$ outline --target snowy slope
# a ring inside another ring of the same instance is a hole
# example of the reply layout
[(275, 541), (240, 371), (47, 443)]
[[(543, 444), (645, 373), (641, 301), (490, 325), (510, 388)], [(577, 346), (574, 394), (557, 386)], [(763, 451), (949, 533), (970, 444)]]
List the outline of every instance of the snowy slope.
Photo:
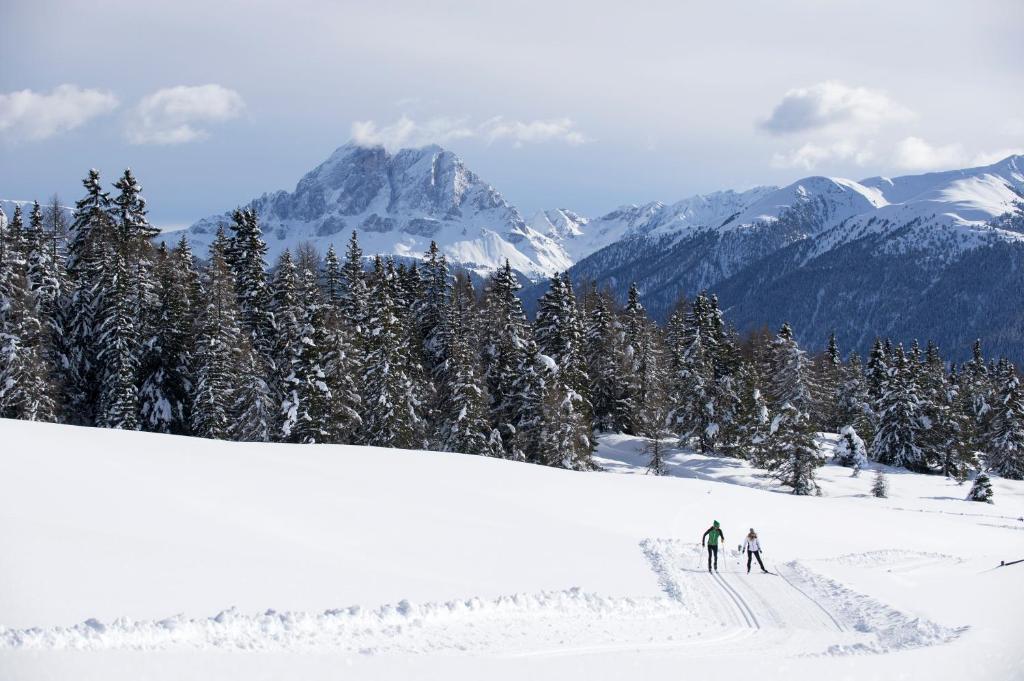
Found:
[[(3, 421), (0, 478), (0, 668), (4, 679), (277, 678), (681, 678), (789, 678), (1020, 678), (1022, 657), (1014, 623), (1024, 603), (1019, 566), (991, 569), (999, 560), (1024, 557), (1024, 484), (997, 481), (994, 507), (959, 501), (964, 491), (940, 478), (894, 473), (889, 501), (864, 496), (870, 476), (851, 480), (846, 470), (828, 466), (822, 473), (825, 498), (799, 498), (783, 494), (741, 462), (677, 453), (670, 458), (675, 478), (572, 472), (460, 455), (350, 447), (232, 444), (155, 435)], [(705, 573), (698, 539), (712, 518), (720, 519), (731, 547), (751, 524), (758, 528), (773, 575), (745, 575), (731, 551), (723, 554), (718, 576)], [(639, 442), (616, 435), (603, 440), (599, 454), (610, 470), (637, 473)]]
[[(565, 269), (572, 264), (556, 241), (529, 228), (518, 212), (493, 187), (485, 183), (454, 154), (435, 145), (389, 153), (381, 147), (363, 147), (350, 143), (339, 148), (325, 161), (301, 179), (293, 192), (280, 191), (263, 195), (250, 203), (258, 212), (273, 259), (286, 248), (293, 248), (301, 242), (311, 242), (324, 251), (330, 243), (341, 250), (353, 230), (357, 231), (365, 253), (421, 257), (433, 239), (450, 258), (475, 271), (486, 274), (509, 260), (513, 267), (532, 279)], [(230, 224), (230, 213), (202, 219), (187, 230), (199, 253), (204, 253), (220, 225)]]

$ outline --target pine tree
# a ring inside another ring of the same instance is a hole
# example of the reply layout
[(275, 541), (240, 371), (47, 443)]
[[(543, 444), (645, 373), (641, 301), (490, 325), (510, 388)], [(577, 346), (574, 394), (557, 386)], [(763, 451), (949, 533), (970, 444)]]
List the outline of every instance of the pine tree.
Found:
[(877, 411), (879, 415), (879, 423), (872, 446), (873, 457), (878, 461), (887, 465), (900, 466), (920, 472), (928, 471), (928, 465), (922, 446), (921, 404), (908, 360), (901, 345), (896, 351)]
[(250, 208), (234, 210), (230, 227), (232, 233), (224, 254), (234, 276), (241, 329), (246, 335), (255, 357), (258, 372), (271, 379), (270, 388), (276, 399), (281, 394), (280, 377), (285, 371), (275, 365), (275, 325), (272, 302), (273, 292), (267, 278), (265, 258), (268, 250), (256, 212)]
[(772, 346), (771, 365), (772, 369), (769, 387), (769, 398), (776, 405), (788, 404), (810, 419), (815, 405), (811, 367), (805, 352), (797, 344), (791, 327), (787, 324), (783, 324)]
[(882, 469), (878, 468), (876, 471), (871, 489), (872, 495), (877, 498), (888, 498), (888, 481)]
[[(289, 250), (285, 249), (278, 259), (272, 284), (271, 313), (273, 336), (268, 365), (272, 370), (268, 377), (268, 383), (273, 401), (280, 407), (290, 389), (289, 380), (292, 371), (291, 362), (300, 350), (302, 325), (304, 313), (300, 299), (300, 285), (299, 276)], [(280, 433), (283, 428), (283, 415), (279, 413), (275, 430)]]
[(1008, 364), (999, 375), (999, 389), (992, 408), (992, 414), (986, 440), (986, 461), (990, 470), (1001, 477), (1017, 480), (1024, 479), (1024, 392), (1021, 388), (1019, 376), (1013, 366)]
[(787, 402), (783, 405), (772, 421), (770, 446), (772, 450), (771, 458), (774, 463), (772, 473), (782, 484), (790, 487), (795, 495), (820, 494), (820, 489), (815, 479), (815, 470), (822, 465), (822, 460), (814, 440), (814, 434), (806, 414)]
[[(555, 275), (550, 281), (549, 290), (540, 298), (534, 333), (539, 353), (552, 359), (557, 367), (551, 380), (557, 382), (559, 386), (552, 386), (552, 394), (563, 395), (558, 407), (563, 418), (561, 428), (569, 428), (571, 423), (580, 429), (578, 433), (568, 433), (564, 436), (574, 451), (585, 441), (592, 447), (591, 433), (593, 429), (591, 406), (586, 396), (589, 382), (586, 372), (583, 342), (584, 330), (576, 300), (570, 281), (566, 276)], [(574, 453), (571, 457), (573, 467), (588, 467), (590, 451)], [(636, 385), (639, 389), (642, 378), (638, 363), (634, 362), (637, 372), (635, 376)], [(586, 463), (577, 463), (578, 459), (585, 459)], [(637, 399), (643, 399), (637, 392)], [(639, 337), (636, 342), (643, 343)]]
[(330, 308), (335, 309), (339, 308), (344, 294), (344, 284), (342, 268), (332, 243), (329, 247), (324, 259), (324, 271), (323, 273), (325, 302)]
[(76, 203), (68, 244), (67, 270), (70, 290), (61, 310), (61, 324), (66, 356), (62, 361), (67, 373), (63, 382), (66, 393), (64, 401), (68, 406), (67, 421), (89, 425), (95, 423), (100, 383), (98, 353), (99, 316), (106, 290), (103, 284), (104, 269), (112, 260), (114, 233), (110, 197), (102, 188), (98, 171), (93, 168), (83, 182), (87, 194)]
[(840, 427), (847, 426), (853, 427), (865, 440), (870, 441), (874, 436), (874, 421), (875, 417), (868, 382), (864, 374), (859, 355), (855, 353), (851, 353), (848, 363), (840, 370), (842, 380), (837, 392), (836, 416), (835, 421)]
[(766, 468), (770, 467), (772, 460), (772, 451), (770, 445), (770, 433), (771, 419), (767, 401), (761, 388), (763, 380), (755, 362), (742, 365), (738, 379), (740, 398), (737, 411), (721, 436), (721, 447), (724, 453), (730, 456), (747, 460), (757, 467)]
[(595, 429), (602, 432), (611, 432), (616, 430), (619, 424), (616, 418), (616, 410), (621, 388), (624, 383), (623, 370), (625, 360), (617, 322), (612, 314), (605, 296), (596, 296), (596, 301), (589, 313), (586, 326), (585, 351), (588, 377), (590, 381), (589, 390), (593, 412)]
[(285, 392), (282, 404), (283, 419), (281, 434), (284, 441), (303, 443), (332, 442), (334, 436), (332, 403), (334, 399), (327, 374), (328, 365), (329, 341), (325, 323), (325, 306), (320, 297), (314, 273), (308, 269), (303, 273), (300, 294), (303, 305), (302, 320), (298, 323), (297, 343), (291, 347), (291, 356), (288, 362), (289, 372), (284, 381)]
[(835, 448), (834, 459), (838, 465), (853, 468), (854, 477), (858, 476), (860, 471), (867, 463), (867, 454), (864, 442), (852, 426), (846, 425), (840, 431), (840, 437)]
[(670, 405), (669, 420), (684, 446), (694, 439), (700, 452), (708, 453), (713, 450), (720, 429), (715, 387), (714, 364), (715, 341), (710, 334), (710, 302), (703, 293), (696, 297), (681, 324), (674, 349), (671, 364), (674, 368), (669, 395)]
[(990, 478), (983, 472), (979, 472), (967, 496), (967, 500), (994, 504), (993, 499), (994, 493), (992, 487)]
[(485, 292), (482, 338), (482, 356), (485, 387), (490, 399), (489, 409), (492, 427), (500, 432), (505, 458), (520, 459), (526, 455), (520, 448), (517, 424), (524, 409), (521, 385), (524, 381), (523, 370), (532, 371), (532, 362), (528, 361), (527, 352), (533, 340), (521, 302), (516, 294), (520, 285), (507, 260), (505, 265), (490, 277)]
[(221, 440), (233, 438), (244, 425), (236, 421), (235, 397), (244, 352), (249, 348), (247, 334), (242, 331), (234, 275), (227, 261), (228, 240), (221, 229), (211, 247), (208, 265), (203, 277), (202, 296), (205, 306), (197, 322), (199, 326), (195, 360), (195, 379), (192, 386), (191, 432), (197, 436)]
[(151, 239), (159, 233), (159, 229), (152, 226), (148, 220), (145, 200), (141, 195), (142, 188), (136, 180), (130, 169), (126, 169), (113, 187), (119, 192), (112, 198), (111, 211), (115, 237), (120, 251), (125, 260), (125, 274), (129, 291), (133, 298), (133, 317), (136, 325), (141, 328), (145, 323), (145, 318), (150, 308), (156, 305), (153, 279), (151, 275), (154, 254)]
[[(0, 417), (39, 421), (56, 421), (57, 407), (52, 380), (51, 365), (45, 351), (45, 325), (39, 314), (38, 296), (32, 290), (23, 248), (19, 245), (21, 225), (2, 233), (0, 268)], [(0, 227), (5, 221), (4, 216), (0, 215)]]
[(461, 301), (466, 291), (455, 288), (442, 336), (445, 349), (443, 353), (445, 360), (440, 369), (442, 399), (437, 439), (443, 450), (490, 456), (500, 456), (502, 452), (500, 433), (492, 429), (488, 416), (487, 396), (483, 391), (475, 357), (469, 342), (470, 330), (465, 325), (465, 318), (459, 313), (465, 304)]
[(396, 309), (397, 275), (391, 262), (385, 267), (378, 256), (376, 261), (372, 281), (371, 305), (366, 323), (367, 350), (363, 372), (364, 399), (363, 404), (363, 441), (368, 445), (405, 448), (418, 447), (421, 443), (419, 436), (423, 427), (419, 403), (414, 386), (408, 374), (409, 358), (409, 343)]
[(132, 265), (120, 251), (114, 251), (112, 262), (104, 267), (104, 285), (107, 292), (99, 316), (99, 325), (97, 337), (100, 389), (97, 416), (97, 426), (136, 431), (139, 427), (139, 393), (137, 384), (139, 371), (139, 343), (136, 319), (137, 290), (133, 286)]

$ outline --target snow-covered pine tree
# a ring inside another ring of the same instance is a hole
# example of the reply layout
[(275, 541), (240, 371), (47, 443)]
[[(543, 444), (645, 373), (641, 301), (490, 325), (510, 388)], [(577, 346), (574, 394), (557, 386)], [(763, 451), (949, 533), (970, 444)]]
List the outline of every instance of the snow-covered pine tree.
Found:
[[(283, 372), (274, 365), (275, 329), (272, 308), (273, 291), (268, 281), (266, 257), (268, 247), (262, 236), (262, 230), (256, 212), (250, 208), (235, 210), (232, 215), (231, 232), (225, 256), (234, 276), (238, 299), (239, 319), (243, 331), (246, 335), (265, 376), (275, 378)], [(280, 387), (271, 384), (272, 390)]]
[(784, 323), (772, 344), (771, 367), (768, 390), (768, 396), (772, 403), (779, 406), (787, 404), (805, 415), (807, 421), (813, 426), (812, 416), (815, 406), (815, 389), (812, 373), (812, 368), (805, 351), (800, 348), (788, 323)]
[[(50, 363), (45, 353), (44, 339), (46, 330), (44, 323), (40, 318), (37, 297), (32, 291), (23, 249), (17, 242), (22, 236), (15, 231), (8, 228), (2, 233), (0, 251), (4, 255), (0, 261), (0, 417), (39, 421), (56, 421), (57, 406)], [(0, 214), (0, 224), (6, 221)]]
[(836, 422), (840, 423), (840, 427), (850, 425), (867, 441), (871, 441), (874, 435), (874, 421), (875, 417), (867, 379), (864, 374), (860, 356), (855, 352), (850, 355), (848, 362), (841, 370), (841, 383), (837, 392), (837, 407)]
[(635, 364), (638, 373), (639, 399), (643, 407), (636, 422), (640, 433), (646, 440), (645, 450), (649, 456), (648, 472), (657, 475), (664, 475), (667, 471), (664, 456), (662, 439), (666, 434), (666, 424), (668, 408), (665, 367), (656, 328), (649, 323), (642, 334)]
[(522, 367), (532, 368), (525, 354), (532, 343), (532, 336), (521, 302), (516, 294), (521, 287), (507, 260), (504, 266), (490, 276), (485, 291), (482, 335), (481, 339), (484, 383), (490, 400), (489, 409), (492, 427), (500, 433), (506, 458), (521, 459), (526, 455), (519, 447), (516, 425), (524, 408), (521, 402)]
[(757, 467), (768, 468), (771, 463), (771, 451), (769, 439), (771, 421), (767, 401), (761, 388), (763, 381), (757, 362), (749, 362), (741, 365), (737, 381), (740, 398), (734, 415), (723, 430), (720, 439), (720, 446), (723, 452), (729, 456), (747, 460)]
[(589, 312), (586, 325), (585, 352), (587, 363), (587, 374), (590, 382), (589, 389), (593, 411), (595, 428), (602, 432), (612, 432), (617, 430), (616, 409), (624, 379), (622, 372), (625, 363), (617, 320), (610, 309), (610, 302), (605, 295), (595, 294), (595, 301)]
[(302, 274), (299, 292), (302, 308), (302, 317), (297, 326), (297, 343), (291, 347), (291, 356), (286, 365), (289, 372), (283, 381), (284, 392), (282, 404), (282, 414), (281, 439), (286, 442), (307, 443), (330, 442), (334, 439), (332, 402), (334, 398), (327, 375), (329, 344), (329, 336), (326, 329), (325, 310), (314, 272), (307, 268)]
[(961, 366), (960, 375), (960, 387), (964, 401), (969, 406), (972, 425), (972, 445), (975, 450), (983, 451), (986, 443), (988, 432), (993, 387), (989, 370), (984, 359), (980, 340), (976, 340), (972, 348), (972, 359)]
[(989, 476), (981, 470), (977, 475), (971, 488), (967, 496), (967, 500), (986, 503), (993, 504), (994, 493)]
[(1019, 376), (1012, 364), (1007, 361), (997, 377), (999, 385), (993, 401), (991, 417), (987, 434), (985, 450), (987, 467), (994, 473), (1004, 478), (1019, 480), (1024, 479), (1024, 392), (1021, 387)]
[(202, 285), (202, 299), (205, 307), (198, 319), (198, 335), (195, 358), (195, 376), (192, 386), (191, 432), (200, 437), (225, 440), (239, 435), (239, 439), (248, 439), (237, 430), (248, 425), (236, 420), (236, 386), (246, 378), (237, 374), (245, 369), (241, 364), (248, 350), (248, 334), (242, 331), (233, 271), (227, 261), (228, 241), (221, 228), (210, 250), (209, 263), (204, 273)]
[(889, 375), (889, 357), (885, 345), (880, 338), (876, 337), (869, 355), (866, 376), (868, 391), (872, 404), (877, 404), (881, 398)]
[(798, 495), (820, 494), (820, 489), (815, 479), (815, 471), (823, 462), (814, 439), (814, 433), (806, 413), (785, 402), (772, 419), (770, 444), (772, 465), (771, 472), (782, 484), (791, 488), (793, 494)]
[(367, 350), (363, 372), (363, 441), (368, 445), (389, 447), (412, 448), (421, 446), (422, 419), (416, 389), (408, 373), (410, 350), (408, 336), (397, 311), (395, 302), (398, 296), (397, 275), (391, 262), (386, 267), (377, 256), (371, 280), (372, 287), (366, 329)]
[[(291, 363), (294, 357), (298, 354), (301, 341), (301, 330), (304, 313), (300, 296), (300, 285), (299, 274), (296, 268), (289, 249), (285, 249), (279, 257), (271, 286), (270, 316), (273, 330), (273, 340), (270, 350), (269, 366), (274, 368), (267, 381), (273, 398), (280, 412), (281, 406), (289, 389), (288, 380), (292, 370)], [(279, 434), (284, 426), (284, 415), (279, 412), (275, 431)]]
[(939, 448), (939, 465), (943, 474), (961, 484), (966, 481), (970, 470), (977, 467), (979, 462), (974, 443), (973, 415), (967, 400), (961, 393), (960, 378), (954, 365), (945, 382), (946, 393), (941, 396), (944, 402), (943, 408), (946, 419), (944, 431), (945, 441)]
[(133, 265), (120, 250), (113, 250), (111, 261), (103, 266), (105, 294), (98, 316), (98, 330), (97, 339), (100, 389), (96, 425), (107, 428), (134, 430), (139, 429), (139, 340), (136, 320), (138, 293), (133, 275)]
[(877, 408), (878, 424), (872, 447), (873, 458), (884, 464), (903, 467), (920, 472), (928, 472), (928, 463), (922, 447), (921, 403), (908, 361), (901, 345), (894, 352), (887, 382)]
[(642, 417), (643, 406), (639, 395), (640, 387), (638, 381), (639, 376), (636, 364), (640, 345), (645, 331), (646, 313), (640, 300), (638, 289), (635, 282), (630, 285), (626, 307), (622, 311), (621, 322), (622, 368), (616, 412), (616, 429), (625, 433), (639, 434), (640, 430), (639, 422)]
[(155, 304), (154, 280), (151, 274), (153, 263), (153, 246), (150, 240), (161, 231), (149, 224), (145, 200), (141, 195), (142, 189), (130, 169), (126, 169), (113, 187), (119, 192), (112, 199), (111, 210), (118, 247), (124, 257), (129, 290), (134, 298), (133, 317), (138, 330), (142, 328), (151, 309)]
[(66, 421), (90, 426), (95, 423), (97, 406), (99, 402), (98, 315), (106, 291), (103, 285), (104, 266), (111, 261), (115, 238), (110, 210), (112, 205), (108, 193), (103, 191), (98, 171), (92, 168), (83, 182), (86, 193), (76, 204), (69, 236), (67, 263), (69, 291), (61, 310), (62, 346), (68, 355), (61, 361), (66, 370), (66, 375), (62, 383), (65, 389)]
[(466, 327), (466, 318), (460, 313), (466, 304), (460, 300), (467, 294), (464, 288), (457, 287), (452, 290), (453, 300), (447, 311), (447, 318), (441, 337), (445, 347), (442, 355), (446, 358), (436, 374), (440, 377), (442, 399), (439, 411), (438, 433), (436, 439), (444, 451), (450, 451), (489, 456), (500, 456), (503, 452), (499, 433), (492, 428), (488, 415), (488, 402), (478, 370), (476, 357), (469, 342), (471, 330)]
[(681, 444), (685, 446), (694, 440), (702, 453), (712, 452), (720, 429), (716, 408), (714, 370), (714, 340), (709, 335), (710, 302), (702, 292), (694, 300), (682, 321), (678, 334), (672, 334), (678, 338), (671, 363), (675, 368), (675, 375), (670, 376), (669, 400), (670, 408), (668, 419), (673, 430), (680, 438)]
[(840, 405), (843, 393), (844, 377), (843, 365), (834, 331), (829, 337), (824, 353), (816, 359), (814, 364), (815, 372), (815, 383), (818, 389), (816, 410), (818, 414), (817, 420), (823, 429), (829, 432), (839, 432), (839, 428), (849, 424), (841, 423), (841, 410)]
[(867, 453), (865, 444), (853, 426), (847, 425), (841, 428), (840, 437), (835, 447), (834, 459), (838, 465), (852, 468), (854, 477), (858, 476), (861, 470), (867, 463)]
[(325, 303), (333, 309), (339, 309), (344, 292), (343, 272), (333, 244), (330, 244), (324, 259), (323, 278)]
[(872, 495), (877, 498), (887, 498), (889, 490), (888, 481), (882, 469), (878, 468), (876, 470), (871, 489)]
[(430, 247), (424, 256), (424, 262), (420, 274), (423, 291), (416, 302), (415, 315), (419, 334), (423, 339), (423, 349), (427, 372), (432, 374), (446, 359), (445, 329), (448, 322), (452, 292), (452, 282), (447, 261), (435, 242), (431, 241)]
[(550, 411), (545, 414), (548, 419), (549, 433), (553, 439), (549, 446), (557, 447), (557, 455), (553, 452), (542, 452), (541, 457), (547, 464), (577, 469), (590, 468), (590, 456), (593, 446), (592, 436), (591, 407), (584, 394), (588, 385), (583, 348), (583, 329), (574, 293), (568, 277), (555, 275), (550, 282), (548, 291), (540, 298), (534, 332), (540, 361), (545, 365), (549, 357), (555, 367), (548, 371), (547, 382)]

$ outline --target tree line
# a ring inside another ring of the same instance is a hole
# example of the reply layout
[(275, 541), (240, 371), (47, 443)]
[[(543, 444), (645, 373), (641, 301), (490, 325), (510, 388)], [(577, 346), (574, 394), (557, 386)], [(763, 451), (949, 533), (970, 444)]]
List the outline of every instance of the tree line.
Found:
[(45, 212), (35, 203), (26, 220), (19, 205), (9, 221), (0, 214), (0, 416), (245, 441), (352, 444), (464, 452), (579, 470), (594, 469), (595, 433), (622, 432), (650, 439), (651, 473), (665, 473), (662, 440), (671, 436), (703, 453), (740, 457), (768, 470), (797, 494), (816, 493), (815, 471), (824, 461), (814, 433), (841, 433), (837, 458), (856, 468), (868, 460), (963, 479), (976, 468), (1014, 479), (1024, 478), (1024, 403), (1018, 373), (1009, 360), (986, 361), (977, 342), (971, 362), (949, 365), (934, 345), (904, 347), (879, 338), (865, 362), (855, 352), (843, 359), (834, 339), (814, 356), (800, 348), (789, 325), (741, 337), (728, 325), (713, 294), (680, 301), (664, 328), (650, 321), (634, 284), (624, 306), (591, 285), (578, 296), (566, 274), (552, 276), (531, 323), (517, 294), (521, 284), (507, 262), (479, 288), (463, 273), (454, 273), (435, 244), (414, 264), (363, 255), (354, 231), (340, 258), (332, 246), (322, 258), (313, 248), (285, 251), (271, 269), (256, 213), (240, 208), (219, 231), (203, 261), (195, 257), (184, 234), (172, 247), (158, 240), (137, 181), (127, 169), (107, 193), (92, 169), (68, 226), (56, 201)]

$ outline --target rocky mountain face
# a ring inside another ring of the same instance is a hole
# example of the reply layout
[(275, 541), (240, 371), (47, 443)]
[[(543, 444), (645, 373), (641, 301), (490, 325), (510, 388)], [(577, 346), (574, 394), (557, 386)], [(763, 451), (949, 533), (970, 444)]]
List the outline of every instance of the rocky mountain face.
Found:
[[(365, 252), (418, 258), (434, 239), (450, 259), (477, 273), (493, 271), (508, 259), (516, 270), (533, 280), (569, 267), (572, 263), (556, 239), (531, 229), (500, 193), (473, 173), (456, 155), (437, 146), (402, 150), (392, 155), (380, 147), (362, 147), (350, 143), (336, 150), (329, 158), (299, 181), (294, 191), (265, 194), (250, 203), (258, 213), (273, 257), (285, 249), (307, 241), (324, 250), (332, 243), (340, 250), (354, 229)], [(230, 212), (198, 221), (188, 229), (188, 235), (199, 251), (211, 242), (218, 226), (230, 223)]]

